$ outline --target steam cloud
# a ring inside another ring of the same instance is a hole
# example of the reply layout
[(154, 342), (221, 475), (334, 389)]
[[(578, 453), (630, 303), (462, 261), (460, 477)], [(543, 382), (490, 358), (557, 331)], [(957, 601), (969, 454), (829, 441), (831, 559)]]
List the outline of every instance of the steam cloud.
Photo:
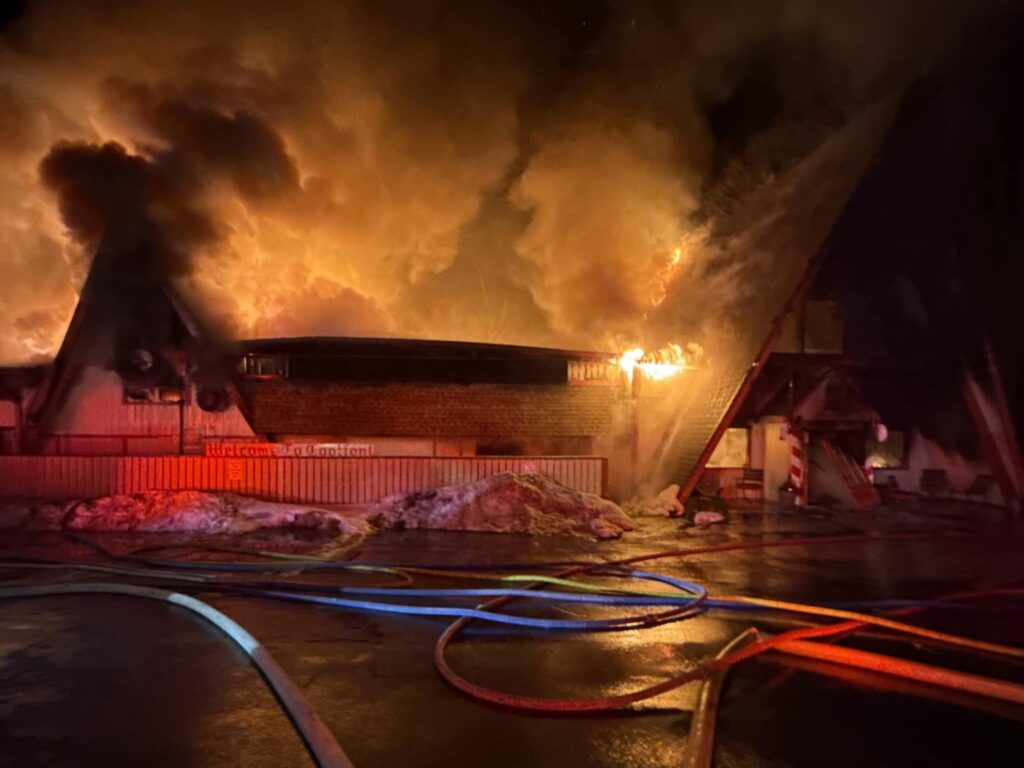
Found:
[[(686, 304), (707, 224), (765, 178), (792, 163), (891, 83), (931, 56), (963, 14), (956, 4), (857, 2), (567, 2), (468, 0), (241, 2), (114, 2), (95, 4), (37, 1), (4, 28), (0, 51), (0, 325), (13, 330), (0, 341), (0, 364), (53, 354), (98, 240), (110, 226), (143, 226), (151, 248), (134, 252), (125, 268), (143, 276), (169, 275), (233, 335), (390, 334), (610, 348), (623, 343), (699, 340), (700, 328), (674, 326), (651, 308), (660, 283), (667, 283), (666, 306)], [(682, 246), (684, 269), (666, 273), (668, 255)]]

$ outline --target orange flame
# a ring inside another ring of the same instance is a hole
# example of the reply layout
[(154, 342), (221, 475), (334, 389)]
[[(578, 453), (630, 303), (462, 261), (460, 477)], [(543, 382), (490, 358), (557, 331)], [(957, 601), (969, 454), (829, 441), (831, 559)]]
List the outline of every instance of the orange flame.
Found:
[(654, 291), (651, 300), (653, 306), (659, 306), (666, 298), (671, 280), (682, 259), (682, 248), (676, 247), (671, 253), (665, 262), (657, 272), (654, 279)]
[(663, 347), (649, 352), (640, 347), (635, 347), (627, 350), (611, 361), (625, 372), (628, 380), (632, 381), (636, 370), (640, 371), (646, 378), (658, 381), (673, 377), (689, 367), (681, 344), (670, 343)]

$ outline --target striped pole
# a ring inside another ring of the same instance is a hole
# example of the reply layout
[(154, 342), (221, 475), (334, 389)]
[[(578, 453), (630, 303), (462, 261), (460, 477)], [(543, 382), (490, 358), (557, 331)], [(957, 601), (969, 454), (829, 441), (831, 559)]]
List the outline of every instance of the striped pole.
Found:
[(790, 480), (797, 489), (797, 504), (803, 504), (806, 498), (806, 490), (805, 437), (804, 431), (798, 427), (790, 425), (787, 430), (787, 438), (789, 442), (791, 451), (790, 468)]

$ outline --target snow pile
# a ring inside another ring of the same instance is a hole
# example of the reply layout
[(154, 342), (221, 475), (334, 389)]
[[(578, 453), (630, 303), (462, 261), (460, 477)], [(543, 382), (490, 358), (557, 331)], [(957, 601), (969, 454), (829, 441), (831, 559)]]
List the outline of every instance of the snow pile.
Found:
[(194, 491), (150, 491), (142, 493), (104, 497), (76, 503), (70, 507), (63, 524), (70, 529), (97, 531), (240, 533), (266, 528), (302, 528), (319, 530), (336, 535), (345, 535), (368, 532), (369, 527), (365, 520), (351, 517), (335, 511), (303, 505), (270, 502), (229, 494), (217, 494)]
[(697, 526), (721, 523), (726, 521), (725, 515), (716, 511), (700, 511), (695, 513), (694, 518), (694, 522)]
[(652, 498), (644, 499), (633, 499), (624, 505), (626, 512), (633, 516), (677, 516), (683, 513), (684, 507), (678, 498), (680, 486), (676, 484), (671, 484)]
[(600, 539), (615, 538), (636, 527), (616, 503), (595, 495), (572, 490), (542, 475), (502, 473), (469, 484), (448, 486), (426, 491), (388, 497), (381, 502), (374, 522), (381, 527), (414, 528), (491, 532), (520, 532), (538, 534), (572, 534), (592, 536)]
[(41, 530), (52, 530), (59, 529), (62, 520), (66, 511), (66, 504), (14, 497), (0, 499), (0, 529)]

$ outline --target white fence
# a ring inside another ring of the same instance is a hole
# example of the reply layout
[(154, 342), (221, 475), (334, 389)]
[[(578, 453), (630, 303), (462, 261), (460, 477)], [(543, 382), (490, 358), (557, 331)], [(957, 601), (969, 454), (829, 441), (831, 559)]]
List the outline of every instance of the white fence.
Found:
[(604, 495), (607, 475), (607, 460), (600, 457), (467, 457), (263, 458), (228, 458), (195, 456), (0, 456), (0, 496), (20, 496), (51, 499), (72, 499), (155, 490), (198, 490), (231, 492), (270, 500), (309, 503), (359, 504), (372, 502), (392, 494), (410, 492), (477, 480), (501, 472), (539, 472), (575, 490)]

